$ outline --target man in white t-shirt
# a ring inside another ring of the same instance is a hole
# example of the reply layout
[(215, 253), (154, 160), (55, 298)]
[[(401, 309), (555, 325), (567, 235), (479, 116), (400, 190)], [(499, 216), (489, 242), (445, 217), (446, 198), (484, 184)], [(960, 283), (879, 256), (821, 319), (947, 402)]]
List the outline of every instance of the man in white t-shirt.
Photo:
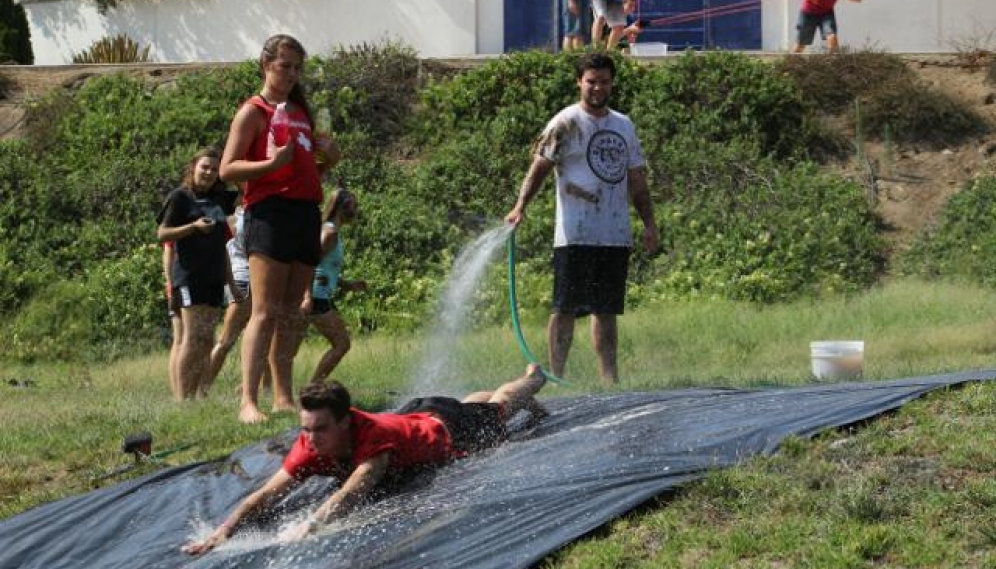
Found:
[(560, 111), (547, 125), (536, 146), (534, 158), (520, 189), (518, 200), (506, 220), (516, 226), (522, 221), (527, 204), (536, 196), (550, 170), (556, 169), (556, 224), (554, 240), (554, 291), (553, 310), (548, 327), (548, 353), (552, 374), (562, 376), (573, 337), (575, 318), (591, 314), (591, 331), (603, 383), (618, 382), (617, 355), (617, 315), (623, 313), (629, 254), (633, 245), (629, 214), (630, 201), (644, 223), (642, 242), (648, 253), (657, 249), (659, 239), (646, 179), (642, 150), (633, 124), (627, 116), (608, 108), (616, 69), (614, 61), (604, 53), (590, 53), (580, 59), (576, 74), (581, 101)]

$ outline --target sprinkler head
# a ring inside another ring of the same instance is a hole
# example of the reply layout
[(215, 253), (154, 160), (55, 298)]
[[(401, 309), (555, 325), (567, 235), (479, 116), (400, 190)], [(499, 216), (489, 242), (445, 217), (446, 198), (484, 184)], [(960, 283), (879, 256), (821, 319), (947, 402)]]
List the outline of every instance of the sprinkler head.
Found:
[(152, 435), (148, 432), (141, 432), (126, 436), (122, 448), (122, 452), (126, 453), (130, 453), (134, 455), (136, 461), (151, 454), (152, 440)]

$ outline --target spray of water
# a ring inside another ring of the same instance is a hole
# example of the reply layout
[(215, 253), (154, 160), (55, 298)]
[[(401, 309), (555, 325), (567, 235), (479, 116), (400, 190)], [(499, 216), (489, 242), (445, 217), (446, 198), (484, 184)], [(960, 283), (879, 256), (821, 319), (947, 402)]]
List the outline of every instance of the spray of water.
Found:
[(471, 300), (490, 261), (512, 230), (512, 226), (504, 224), (487, 231), (461, 250), (455, 261), (445, 288), (445, 292), (438, 305), (436, 318), (420, 364), (416, 366), (410, 382), (411, 395), (462, 395), (458, 379), (451, 372), (452, 348), (465, 326), (467, 316), (472, 305)]

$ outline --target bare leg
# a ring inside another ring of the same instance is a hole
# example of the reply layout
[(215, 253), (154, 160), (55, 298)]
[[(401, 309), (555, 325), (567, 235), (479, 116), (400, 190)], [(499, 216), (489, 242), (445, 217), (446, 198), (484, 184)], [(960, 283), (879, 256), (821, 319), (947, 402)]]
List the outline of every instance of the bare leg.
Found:
[(839, 43), (838, 38), (836, 34), (831, 34), (827, 36), (828, 51), (831, 53), (837, 52), (839, 49)]
[(574, 314), (553, 313), (549, 320), (547, 333), (548, 341), (548, 356), (553, 376), (563, 377), (566, 362), (571, 346), (573, 338), (575, 319)]
[(250, 278), (252, 294), (251, 305), (251, 315), (245, 330), (241, 349), (242, 393), (239, 420), (245, 423), (258, 423), (268, 419), (259, 409), (258, 402), (259, 382), (267, 366), (267, 354), (270, 350), (284, 288), (290, 269), (290, 265), (259, 254), (251, 254), (249, 258)]
[(601, 43), (603, 30), (605, 23), (605, 18), (602, 16), (596, 16), (593, 22), (591, 32), (592, 47), (599, 47)]
[(338, 312), (332, 310), (312, 319), (312, 323), (331, 344), (331, 348), (324, 353), (317, 366), (311, 381), (320, 382), (325, 381), (351, 347), (350, 337), (344, 320)]
[(493, 391), (480, 391), (469, 394), (462, 399), (462, 402), (469, 403), (487, 403), (490, 399), (494, 393)]
[(806, 46), (801, 44), (796, 44), (793, 50), (794, 53), (802, 53), (806, 50)]
[(219, 374), (229, 353), (248, 322), (251, 312), (251, 301), (247, 299), (241, 302), (229, 304), (225, 312), (224, 320), (220, 336), (211, 351), (210, 358), (210, 366), (208, 381), (213, 383)]
[(300, 308), (307, 287), (311, 285), (314, 272), (314, 267), (295, 262), (290, 264), (282, 297), (270, 353), (270, 364), (273, 377), (273, 410), (276, 412), (296, 410), (292, 391), (293, 387), (293, 362), (301, 331), (304, 323)]
[(621, 38), (623, 34), (624, 26), (619, 26), (611, 28), (610, 33), (607, 40), (606, 49), (613, 49), (617, 47), (618, 43)]
[(617, 319), (615, 314), (592, 314), (591, 327), (592, 340), (598, 360), (599, 374), (603, 383), (608, 384), (618, 383), (617, 355), (618, 339)]
[(208, 370), (210, 353), (217, 316), (217, 309), (209, 306), (199, 305), (181, 308), (184, 332), (178, 362), (183, 399), (192, 399), (198, 395), (204, 395), (205, 389), (203, 382)]
[(179, 314), (175, 314), (171, 317), (172, 331), (172, 342), (169, 355), (168, 364), (168, 372), (169, 380), (174, 400), (179, 401), (183, 399), (183, 394), (182, 385), (180, 381), (180, 369), (179, 364), (181, 347), (183, 338), (183, 333), (182, 318)]
[[(534, 397), (546, 383), (546, 377), (537, 364), (531, 364), (527, 367), (525, 375), (502, 385), (491, 394), (487, 402), (503, 405), (505, 409), (506, 417), (512, 417), (519, 411), (530, 407), (536, 403)], [(470, 402), (466, 398), (464, 402)]]

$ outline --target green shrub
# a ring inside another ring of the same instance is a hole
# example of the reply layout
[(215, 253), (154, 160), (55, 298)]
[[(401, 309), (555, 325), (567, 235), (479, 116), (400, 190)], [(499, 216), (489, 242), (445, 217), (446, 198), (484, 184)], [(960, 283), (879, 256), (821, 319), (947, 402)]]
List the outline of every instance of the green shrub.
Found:
[[(846, 114), (852, 128), (862, 136), (882, 140), (888, 136), (898, 142), (940, 145), (957, 143), (988, 131), (986, 121), (968, 106), (917, 80), (915, 73), (896, 55), (873, 51), (843, 51), (839, 53), (801, 57), (785, 57), (775, 67), (792, 80), (816, 109), (829, 114)], [(860, 107), (860, 119), (854, 111), (855, 101)]]
[(882, 84), (861, 100), (861, 111), (864, 131), (869, 135), (881, 139), (888, 128), (896, 141), (909, 143), (922, 142), (937, 146), (959, 143), (989, 131), (989, 126), (985, 119), (967, 105), (920, 81), (898, 80)]
[(358, 222), (346, 230), (347, 256), (345, 272), (349, 278), (358, 277), (368, 281), (370, 290), (362, 294), (352, 295), (351, 299), (342, 303), (343, 314), (359, 328), (367, 331), (378, 329), (410, 330), (423, 324), (427, 302), (433, 298), (447, 260), (452, 259), (453, 248), (463, 242), (464, 234), (448, 223), (440, 201), (425, 202), (405, 192), (404, 187), (389, 187), (359, 194), (360, 214)]
[[(62, 346), (80, 343), (79, 354), (111, 356), (155, 344), (164, 323), (154, 218), (163, 192), (176, 186), (182, 166), (197, 146), (223, 142), (237, 106), (260, 86), (256, 62), (185, 75), (166, 87), (123, 76), (92, 78), (75, 92), (56, 91), (29, 109), (25, 142), (0, 142), (0, 310), (7, 318), (3, 333), (16, 357), (62, 357)], [(805, 160), (818, 140), (812, 113), (793, 84), (769, 66), (740, 55), (717, 53), (679, 58), (668, 66), (646, 67), (620, 57), (613, 107), (631, 114), (642, 138), (666, 254), (652, 258), (639, 251), (633, 256), (633, 303), (701, 295), (768, 301), (866, 286), (881, 268), (880, 245), (874, 234), (875, 220), (858, 186), (819, 173)], [(453, 258), (472, 234), (497, 221), (510, 209), (529, 163), (531, 143), (555, 111), (578, 100), (572, 54), (518, 53), (416, 91), (417, 70), (411, 50), (389, 43), (382, 48), (367, 46), (309, 59), (305, 75), (316, 107), (330, 106), (345, 158), (332, 173), (360, 196), (360, 220), (346, 231), (346, 278), (365, 278), (372, 286), (366, 293), (348, 294), (339, 305), (353, 330), (409, 330), (424, 325)], [(518, 230), (519, 298), (524, 320), (542, 319), (549, 308), (549, 263), (554, 204), (551, 176)], [(507, 281), (497, 263), (475, 302), (475, 318), (482, 322), (507, 320)], [(44, 305), (56, 296), (79, 304), (63, 310)], [(57, 326), (39, 323), (54, 316), (59, 311)]]
[(996, 267), (992, 261), (996, 256), (996, 177), (988, 176), (975, 179), (959, 192), (952, 195), (939, 214), (935, 223), (920, 234), (909, 249), (900, 256), (898, 265), (902, 273), (932, 278), (945, 277), (959, 277), (996, 287)]
[(150, 46), (143, 47), (124, 33), (111, 37), (105, 37), (95, 41), (85, 50), (77, 54), (72, 54), (72, 62), (76, 64), (138, 63), (151, 62), (149, 55)]
[(420, 64), (416, 51), (410, 47), (394, 42), (378, 45), (364, 44), (347, 49), (339, 47), (326, 56), (313, 58), (307, 82), (310, 92), (315, 93), (312, 102), (315, 109), (326, 108), (331, 112), (333, 133), (362, 132), (384, 146), (402, 135), (405, 123), (417, 98)]
[(855, 99), (874, 91), (884, 84), (893, 84), (897, 81), (912, 81), (915, 75), (900, 57), (893, 54), (868, 50), (854, 51), (846, 49), (834, 54), (816, 54), (803, 57), (787, 56), (776, 64), (776, 70), (791, 79), (798, 87), (808, 101), (821, 111), (829, 113), (838, 113), (849, 110)]
[(736, 139), (756, 140), (763, 152), (785, 157), (805, 154), (817, 130), (797, 88), (767, 64), (745, 55), (726, 52), (710, 52), (700, 55), (689, 52), (670, 65), (653, 68), (647, 81), (653, 87), (640, 93), (633, 105), (631, 116), (637, 125), (648, 156), (653, 157), (662, 152), (674, 137), (687, 134), (706, 142), (727, 142)]
[(855, 290), (870, 285), (883, 268), (883, 244), (876, 231), (878, 221), (860, 186), (819, 172), (812, 163), (782, 164), (757, 156), (756, 149), (744, 144), (711, 145), (681, 150), (676, 148), (672, 157), (681, 176), (674, 179), (670, 198), (657, 206), (664, 253), (657, 258), (643, 261), (648, 267), (639, 277), (636, 292), (654, 298), (682, 298), (701, 296), (767, 302)]
[(128, 257), (93, 263), (81, 278), (72, 280), (54, 279), (38, 292), (7, 328), (4, 340), (9, 350), (9, 357), (30, 361), (40, 359), (68, 361), (94, 360), (146, 351), (160, 341), (163, 328), (168, 326), (163, 291), (160, 248), (156, 245), (140, 247)]
[[(30, 38), (30, 30), (23, 6), (10, 0), (0, 0), (0, 64), (12, 63), (26, 65), (34, 64), (34, 58)], [(4, 89), (0, 84), (0, 94)]]

